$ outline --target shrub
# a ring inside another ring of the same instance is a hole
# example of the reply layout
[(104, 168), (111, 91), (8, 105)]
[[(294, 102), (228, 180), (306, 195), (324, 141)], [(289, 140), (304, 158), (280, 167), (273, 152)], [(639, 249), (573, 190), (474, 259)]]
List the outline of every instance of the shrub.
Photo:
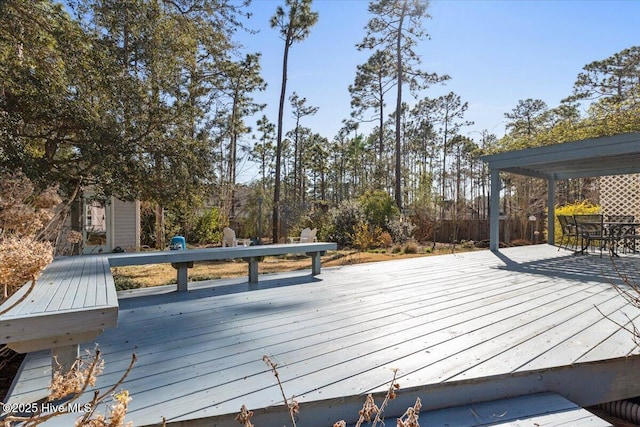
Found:
[(0, 246), (0, 282), (3, 286), (3, 292), (0, 301), (3, 301), (18, 290), (24, 284), (37, 278), (42, 270), (53, 260), (53, 246), (48, 242), (43, 242), (37, 241), (32, 238), (19, 238), (11, 237), (1, 241)]
[(399, 219), (392, 219), (387, 222), (387, 228), (392, 238), (394, 243), (403, 244), (409, 240), (413, 238), (413, 233), (415, 226), (412, 222), (406, 219), (403, 220)]
[(221, 241), (220, 224), (220, 215), (218, 209), (214, 207), (208, 209), (201, 215), (197, 219), (196, 225), (193, 231), (194, 242), (202, 244), (213, 243), (217, 243)]
[(429, 215), (427, 209), (414, 209), (414, 211), (410, 218), (411, 223), (416, 226), (413, 232), (413, 236), (416, 240), (421, 241), (432, 240), (433, 238), (436, 221), (434, 218)]
[(465, 249), (472, 249), (476, 247), (475, 242), (472, 240), (463, 240), (460, 242), (460, 246)]
[(379, 227), (384, 230), (387, 226), (387, 222), (391, 219), (397, 217), (400, 213), (393, 198), (386, 192), (381, 190), (374, 191), (368, 191), (359, 198), (359, 201), (366, 219), (372, 227)]
[(368, 253), (381, 254), (386, 254), (387, 252), (387, 250), (383, 248), (378, 248), (376, 249), (372, 249), (367, 251)]
[(362, 208), (358, 201), (354, 200), (345, 200), (339, 204), (336, 208), (331, 209), (329, 213), (329, 223), (326, 231), (328, 240), (335, 242), (340, 246), (353, 246), (353, 238), (357, 225), (365, 220)]
[(113, 277), (115, 286), (117, 291), (128, 290), (133, 289), (137, 289), (142, 287), (142, 285), (133, 279), (128, 277), (115, 274)]
[(3, 289), (0, 302), (15, 292), (28, 281), (35, 281), (39, 274), (53, 259), (53, 245), (45, 239), (45, 231), (54, 219), (56, 210), (61, 202), (56, 187), (51, 187), (43, 191), (37, 191), (31, 181), (21, 172), (10, 174), (4, 174), (0, 183), (0, 285)]
[(406, 254), (416, 254), (419, 252), (419, 248), (416, 242), (412, 241), (409, 241), (404, 244), (403, 248), (403, 252)]
[(381, 233), (380, 238), (380, 243), (382, 247), (386, 248), (391, 247), (393, 243), (393, 239), (390, 233), (386, 231), (385, 231)]
[(401, 246), (396, 244), (396, 245), (393, 246), (391, 250), (391, 253), (396, 254), (398, 254), (402, 252), (402, 248)]
[(177, 235), (184, 235), (190, 242), (190, 237), (178, 224), (175, 210), (171, 209), (164, 209), (164, 237), (165, 241), (158, 245), (156, 241), (157, 240), (156, 227), (156, 204), (144, 200), (141, 204), (141, 245), (145, 246), (162, 248), (166, 246), (171, 238)]
[(596, 214), (600, 213), (600, 206), (593, 204), (587, 200), (580, 202), (576, 202), (572, 204), (568, 204), (561, 206), (555, 206), (555, 213), (561, 215), (591, 214)]
[(511, 246), (524, 246), (531, 245), (532, 243), (532, 242), (526, 239), (515, 239), (510, 242)]
[(382, 231), (380, 227), (370, 227), (367, 222), (360, 222), (356, 227), (355, 232), (353, 238), (353, 242), (355, 247), (361, 250), (367, 250), (381, 246), (381, 237)]

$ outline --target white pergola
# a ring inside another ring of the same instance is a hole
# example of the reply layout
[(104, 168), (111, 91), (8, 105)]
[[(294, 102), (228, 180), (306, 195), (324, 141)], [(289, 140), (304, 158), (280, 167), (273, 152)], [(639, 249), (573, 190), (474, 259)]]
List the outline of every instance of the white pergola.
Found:
[(640, 133), (629, 133), (612, 136), (588, 139), (483, 156), (482, 160), (486, 162), (490, 171), (491, 182), (490, 205), (490, 249), (496, 252), (499, 248), (499, 213), (500, 185), (499, 172), (505, 172), (544, 179), (548, 182), (548, 206), (547, 227), (549, 234), (549, 244), (554, 244), (555, 193), (557, 180), (640, 173)]

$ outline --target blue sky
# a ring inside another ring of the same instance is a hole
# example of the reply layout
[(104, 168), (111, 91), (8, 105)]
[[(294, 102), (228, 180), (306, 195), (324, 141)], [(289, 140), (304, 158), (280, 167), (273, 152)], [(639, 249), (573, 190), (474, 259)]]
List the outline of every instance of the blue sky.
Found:
[[(532, 98), (544, 100), (550, 108), (557, 106), (560, 100), (570, 94), (576, 77), (584, 65), (604, 58), (639, 43), (637, 39), (640, 1), (562, 1), (436, 0), (431, 2), (429, 11), (432, 18), (425, 21), (424, 27), (431, 37), (419, 45), (423, 70), (451, 75), (451, 80), (444, 85), (431, 86), (422, 96), (435, 97), (453, 91), (470, 105), (465, 118), (476, 123), (461, 132), (477, 138), (479, 130), (486, 129), (500, 137), (504, 134), (504, 114), (514, 108), (520, 99)], [(355, 46), (365, 35), (364, 28), (370, 17), (366, 0), (314, 0), (313, 9), (319, 12), (319, 20), (308, 39), (293, 46), (290, 52), (287, 97), (294, 91), (320, 110), (315, 116), (306, 118), (302, 124), (330, 139), (334, 137), (350, 113), (350, 99), (347, 87), (353, 82), (357, 65), (366, 62), (370, 52), (357, 52)], [(249, 52), (262, 52), (263, 76), (268, 84), (267, 90), (257, 95), (256, 99), (269, 105), (264, 112), (274, 124), (277, 120), (277, 105), (279, 100), (283, 43), (276, 30), (269, 28), (269, 19), (283, 0), (254, 0), (250, 7), (253, 14), (248, 26), (261, 31), (258, 35), (239, 35)], [(287, 100), (285, 114), (285, 131), (292, 128), (291, 111)], [(255, 119), (247, 123), (255, 127)], [(394, 101), (390, 99), (389, 112)], [(406, 95), (406, 101), (414, 102)]]

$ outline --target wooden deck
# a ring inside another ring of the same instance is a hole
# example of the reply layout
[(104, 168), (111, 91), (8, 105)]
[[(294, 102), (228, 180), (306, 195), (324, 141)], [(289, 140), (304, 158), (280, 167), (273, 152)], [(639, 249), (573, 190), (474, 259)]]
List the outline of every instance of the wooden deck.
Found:
[(78, 354), (78, 344), (94, 339), (101, 334), (104, 329), (116, 327), (118, 316), (118, 298), (107, 258), (98, 256), (59, 257), (45, 269), (33, 288), (30, 283), (23, 286), (0, 307), (0, 342), (20, 353), (49, 349), (58, 364), (70, 367), (75, 361)]
[[(581, 407), (640, 395), (640, 358), (630, 335), (598, 311), (623, 324), (639, 319), (640, 311), (627, 303), (610, 285), (619, 279), (606, 255), (576, 256), (547, 245), (505, 249), (498, 253), (487, 251), (322, 269), (322, 274), (311, 278), (305, 272), (264, 276), (258, 284), (249, 284), (246, 279), (222, 280), (193, 285), (187, 293), (176, 293), (175, 287), (119, 293), (119, 325), (97, 338), (107, 366), (97, 385), (104, 390), (121, 376), (133, 352), (139, 361), (123, 386), (133, 397), (127, 419), (139, 426), (160, 423), (163, 415), (169, 422), (193, 425), (239, 425), (233, 419), (243, 404), (255, 411), (254, 422), (258, 427), (286, 424), (278, 386), (261, 357), (268, 354), (277, 363), (287, 397), (295, 395), (301, 406), (300, 424), (307, 427), (331, 425), (339, 419), (355, 420), (366, 392), (384, 392), (396, 368), (401, 390), (387, 410), (387, 417), (398, 416), (420, 396), (425, 412), (552, 391)], [(8, 401), (27, 402), (44, 397), (50, 376), (48, 352), (29, 353)], [(632, 256), (616, 260), (620, 269), (637, 278), (640, 260)], [(69, 425), (70, 420), (62, 417), (45, 425)], [(421, 416), (421, 425), (429, 427), (429, 414)]]

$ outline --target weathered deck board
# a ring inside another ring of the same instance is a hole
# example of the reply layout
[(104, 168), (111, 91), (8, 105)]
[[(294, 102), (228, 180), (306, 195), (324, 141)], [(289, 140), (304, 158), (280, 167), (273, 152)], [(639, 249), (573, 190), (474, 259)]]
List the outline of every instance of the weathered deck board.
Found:
[(430, 426), (474, 427), (479, 426), (510, 426), (514, 427), (533, 426), (558, 427), (562, 426), (599, 427), (611, 426), (611, 424), (597, 417), (560, 396), (552, 393), (542, 393), (524, 396), (463, 406), (430, 412), (425, 417), (425, 425)]
[[(105, 274), (110, 268), (106, 257), (99, 256), (59, 257), (45, 269), (33, 288), (28, 284), (22, 287), (16, 295), (2, 305), (3, 312), (0, 316), (0, 341), (19, 352), (74, 346), (79, 342), (95, 338), (103, 329), (116, 326), (118, 313), (118, 299), (111, 274)], [(70, 362), (74, 361), (76, 357), (70, 356)]]
[[(577, 257), (545, 245), (505, 250), (498, 254), (487, 251), (326, 269), (314, 278), (298, 273), (263, 276), (258, 286), (239, 281), (215, 281), (194, 287), (187, 293), (141, 291), (138, 298), (133, 291), (121, 295), (118, 326), (97, 338), (107, 366), (97, 385), (104, 388), (118, 380), (134, 351), (140, 360), (123, 386), (133, 394), (129, 417), (137, 426), (159, 422), (163, 414), (171, 422), (199, 419), (224, 425), (243, 403), (274, 422), (255, 420), (258, 426), (283, 424), (267, 407), (278, 404), (281, 395), (261, 357), (265, 354), (275, 358), (287, 394), (297, 396), (303, 411), (316, 416), (318, 424), (306, 419), (304, 425), (323, 425), (345, 416), (327, 408), (355, 408), (365, 392), (384, 390), (391, 378), (391, 368), (397, 368), (402, 390), (422, 398), (426, 410), (441, 408), (443, 395), (450, 406), (463, 405), (471, 395), (492, 400), (517, 389), (545, 391), (546, 382), (532, 387), (533, 373), (551, 371), (554, 387), (572, 379), (573, 366), (582, 362), (598, 362), (612, 359), (593, 388), (597, 395), (619, 397), (620, 391), (609, 385), (606, 373), (622, 364), (630, 353), (629, 364), (638, 359), (630, 335), (596, 311), (595, 305), (619, 322), (627, 318), (619, 310), (636, 319), (640, 311), (628, 305), (611, 286), (606, 257), (591, 256)], [(42, 353), (31, 353), (10, 399), (30, 400), (41, 396), (46, 375)], [(625, 268), (637, 265), (638, 259), (629, 257)], [(587, 364), (581, 375), (596, 369)], [(525, 385), (513, 388), (519, 380)]]
[[(43, 285), (42, 294), (45, 296), (29, 304), (21, 304), (12, 309), (5, 315), (16, 316), (43, 313), (48, 310), (51, 304), (58, 304), (54, 302), (64, 299), (64, 292), (51, 284), (67, 279), (73, 272), (68, 268), (69, 260), (65, 259), (55, 265), (51, 264), (45, 271), (42, 276), (38, 279), (39, 283)], [(19, 292), (25, 291), (29, 290), (29, 286), (23, 286)], [(13, 302), (11, 299), (3, 305), (11, 306)]]

